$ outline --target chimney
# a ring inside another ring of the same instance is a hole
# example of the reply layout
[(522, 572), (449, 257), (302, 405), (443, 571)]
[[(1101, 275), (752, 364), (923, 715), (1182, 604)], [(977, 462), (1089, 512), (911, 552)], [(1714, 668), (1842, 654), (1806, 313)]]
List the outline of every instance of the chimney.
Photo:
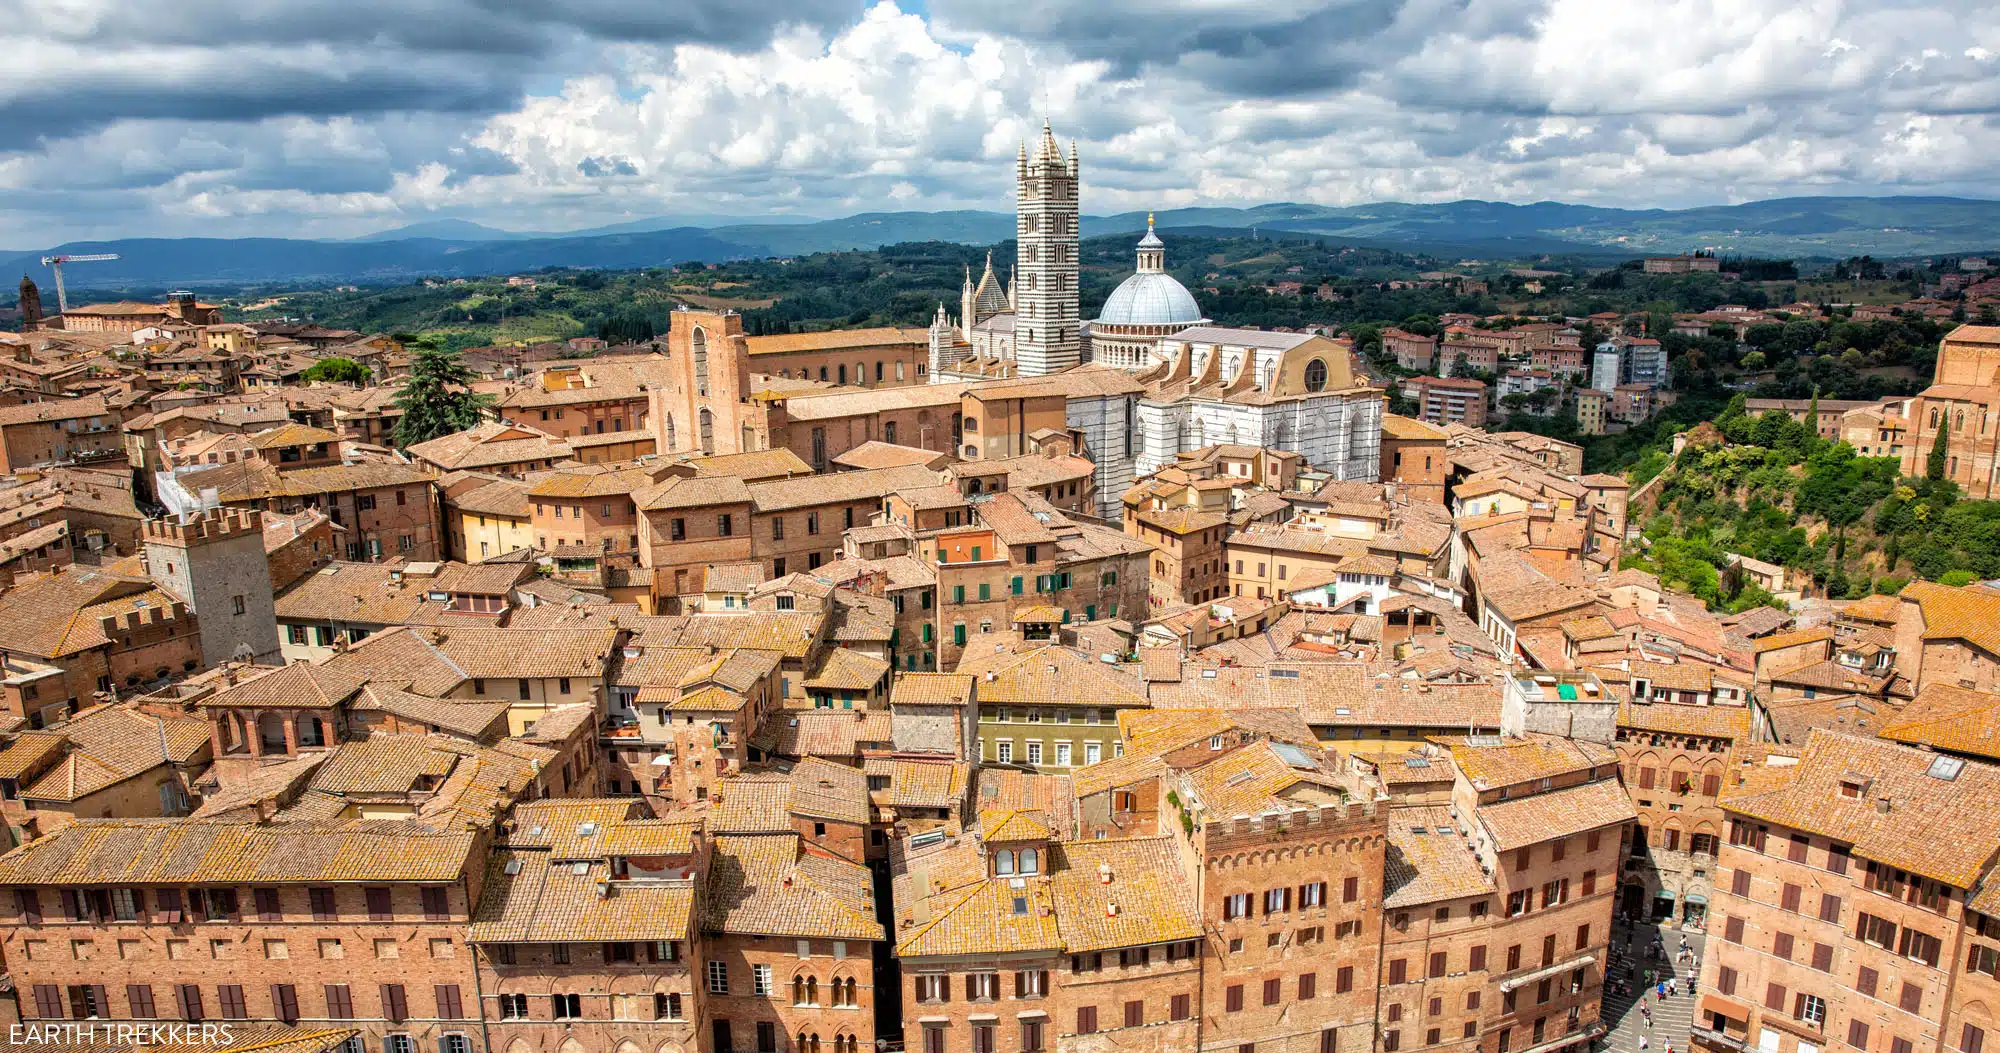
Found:
[(1107, 885), (1111, 884), (1113, 879), (1113, 873), (1111, 868), (1107, 862), (1100, 862), (1097, 870), (1099, 883)]

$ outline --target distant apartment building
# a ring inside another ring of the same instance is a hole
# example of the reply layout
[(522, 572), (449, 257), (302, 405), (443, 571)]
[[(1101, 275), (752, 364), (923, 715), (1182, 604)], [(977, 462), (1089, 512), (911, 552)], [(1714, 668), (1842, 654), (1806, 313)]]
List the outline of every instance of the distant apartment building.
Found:
[(1483, 427), (1487, 419), (1487, 386), (1481, 381), (1468, 378), (1434, 377), (1414, 377), (1404, 381), (1403, 394), (1417, 403), (1419, 419), (1435, 425), (1460, 424), (1470, 427)]

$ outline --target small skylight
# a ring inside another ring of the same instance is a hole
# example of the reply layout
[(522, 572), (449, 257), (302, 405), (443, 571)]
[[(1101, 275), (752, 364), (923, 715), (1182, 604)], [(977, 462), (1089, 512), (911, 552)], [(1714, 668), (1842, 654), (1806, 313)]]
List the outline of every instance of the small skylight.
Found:
[(1350, 716), (1352, 712), (1350, 707), (1336, 707), (1336, 716)]
[(597, 831), (598, 827), (595, 821), (585, 821), (578, 826), (577, 833), (578, 838), (587, 838), (593, 836)]
[(509, 875), (517, 875), (521, 872), (522, 866), (522, 861), (519, 858), (507, 860), (503, 868), (504, 872)]
[(1417, 769), (1430, 767), (1430, 759), (1423, 757), (1410, 757), (1405, 760), (1406, 767)]
[(1018, 916), (1027, 914), (1028, 910), (1028, 902), (1026, 897), (1014, 897), (1012, 900), (1012, 910), (1013, 914)]
[(1954, 781), (1963, 769), (1965, 762), (1963, 758), (1947, 756), (1939, 756), (1932, 761), (1926, 773), (1930, 777), (1944, 781)]
[(1244, 771), (1236, 774), (1227, 779), (1225, 784), (1232, 786), (1244, 783), (1254, 778), (1255, 773), (1250, 771)]

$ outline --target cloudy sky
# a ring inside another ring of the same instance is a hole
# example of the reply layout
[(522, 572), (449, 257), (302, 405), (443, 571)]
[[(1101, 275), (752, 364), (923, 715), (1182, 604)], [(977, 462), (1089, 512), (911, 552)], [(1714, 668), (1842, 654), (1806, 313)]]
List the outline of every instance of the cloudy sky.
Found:
[(840, 215), (872, 209), (1008, 208), (1013, 151), (1047, 112), (1061, 136), (1082, 141), (1087, 212), (1198, 204), (1480, 199), (1674, 207), (1794, 194), (1929, 192), (2000, 198), (2000, 4), (1971, 0), (1910, 4), (1751, 0), (1130, 0), (202, 0), (0, 0), (10, 46), (0, 73), (0, 247), (27, 249), (82, 238), (195, 235), (342, 237), (447, 216), (521, 230), (562, 230), (659, 215)]

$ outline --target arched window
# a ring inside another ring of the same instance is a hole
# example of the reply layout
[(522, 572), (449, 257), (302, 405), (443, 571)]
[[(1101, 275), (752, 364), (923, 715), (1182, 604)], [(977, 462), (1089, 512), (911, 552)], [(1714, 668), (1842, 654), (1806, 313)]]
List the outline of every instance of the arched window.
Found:
[(693, 329), (691, 336), (692, 351), (697, 391), (698, 396), (707, 396), (709, 392), (709, 371), (707, 341), (704, 329), (696, 325)]
[(818, 987), (816, 977), (808, 977), (805, 984), (806, 1004), (813, 1005), (818, 1004)]
[(713, 417), (710, 409), (703, 407), (699, 413), (699, 447), (703, 454), (713, 454), (714, 450), (713, 441)]
[(855, 366), (855, 383), (858, 385), (866, 385), (868, 378), (866, 363), (862, 362), (857, 362)]
[(837, 366), (838, 372), (838, 383), (844, 385), (848, 383), (848, 370), (846, 364), (842, 364)]
[(1000, 875), (1013, 875), (1015, 871), (1015, 856), (1012, 850), (1001, 849), (996, 852), (995, 859), (995, 874)]
[(1964, 410), (1961, 409), (1956, 412), (1954, 423), (1954, 428), (1961, 431), (1964, 429)]
[(798, 1005), (806, 1004), (805, 983), (803, 976), (795, 976), (792, 981), (792, 990), (793, 1004)]
[(667, 452), (670, 452), (676, 448), (676, 426), (671, 412), (667, 412), (665, 418)]
[(1025, 848), (1019, 851), (1018, 861), (1019, 874), (1029, 875), (1038, 873), (1038, 851), (1032, 848)]
[(1319, 392), (1324, 390), (1327, 382), (1328, 370), (1324, 360), (1315, 357), (1306, 365), (1304, 373), (1304, 382), (1306, 390), (1310, 392)]

